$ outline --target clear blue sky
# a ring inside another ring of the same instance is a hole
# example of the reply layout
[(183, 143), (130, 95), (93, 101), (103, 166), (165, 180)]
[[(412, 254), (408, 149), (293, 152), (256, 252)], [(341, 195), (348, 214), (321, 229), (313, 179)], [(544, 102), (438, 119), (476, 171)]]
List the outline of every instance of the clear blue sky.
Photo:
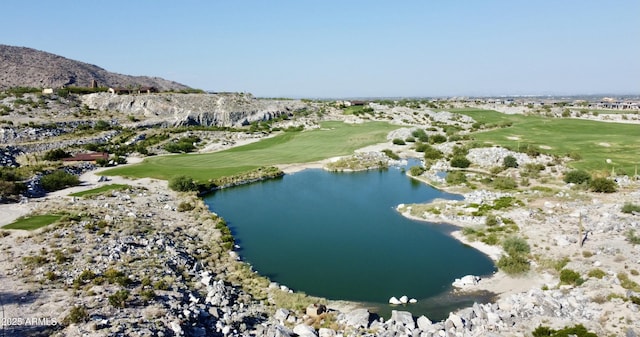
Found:
[(640, 1), (542, 0), (429, 1), (425, 0), (385, 1), (368, 0), (280, 1), (163, 1), (159, 0), (101, 1), (15, 1), (3, 2), (0, 24), (0, 43), (34, 48), (92, 64), (123, 74), (158, 76), (206, 90), (250, 92), (260, 97), (340, 97), (558, 94), (640, 94)]

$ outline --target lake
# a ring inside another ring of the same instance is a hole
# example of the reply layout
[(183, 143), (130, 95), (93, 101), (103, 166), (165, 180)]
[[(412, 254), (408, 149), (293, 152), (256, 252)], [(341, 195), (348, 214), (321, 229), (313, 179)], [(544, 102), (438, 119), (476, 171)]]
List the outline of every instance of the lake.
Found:
[(390, 296), (416, 298), (419, 303), (397, 308), (418, 315), (424, 314), (432, 320), (443, 319), (453, 309), (477, 302), (486, 302), (492, 294), (479, 294), (460, 296), (451, 294), (451, 282), (467, 274), (488, 275), (496, 271), (493, 262), (484, 254), (459, 242), (450, 236), (451, 226), (417, 221), (405, 218), (394, 209), (399, 203), (423, 203), (438, 198), (460, 200), (461, 196), (443, 192), (410, 178), (399, 168), (348, 173), (333, 173), (318, 169), (309, 169), (276, 179), (217, 191), (204, 198), (210, 209), (224, 218), (241, 248), (237, 252), (261, 274), (294, 290), (330, 299), (363, 302), (382, 315), (388, 314), (393, 307), (387, 304)]

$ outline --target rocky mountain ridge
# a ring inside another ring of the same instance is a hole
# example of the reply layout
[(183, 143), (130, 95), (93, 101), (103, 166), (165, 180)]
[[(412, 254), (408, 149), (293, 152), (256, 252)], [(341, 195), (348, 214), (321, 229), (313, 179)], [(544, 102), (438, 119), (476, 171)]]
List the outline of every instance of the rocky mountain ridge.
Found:
[(70, 59), (54, 54), (30, 48), (5, 45), (0, 44), (0, 89), (21, 86), (28, 87), (57, 88), (65, 86), (80, 86), (87, 87), (91, 85), (92, 80), (97, 82), (98, 86), (111, 87), (137, 87), (142, 86), (155, 87), (162, 91), (188, 89), (188, 86), (172, 81), (157, 77), (123, 75), (108, 71), (98, 66)]
[(287, 115), (305, 109), (308, 105), (298, 100), (279, 100), (255, 99), (252, 95), (239, 93), (219, 94), (166, 94), (117, 95), (106, 93), (98, 93), (81, 96), (82, 103), (93, 109), (104, 111), (116, 111), (144, 118), (149, 121), (161, 121), (173, 125), (236, 126), (248, 125), (252, 122), (272, 119), (283, 115)]

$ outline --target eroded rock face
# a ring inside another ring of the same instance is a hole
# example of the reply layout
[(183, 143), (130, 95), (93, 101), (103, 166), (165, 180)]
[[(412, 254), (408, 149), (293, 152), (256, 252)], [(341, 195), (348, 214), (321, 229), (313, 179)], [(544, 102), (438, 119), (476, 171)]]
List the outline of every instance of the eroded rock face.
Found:
[(97, 93), (83, 96), (81, 101), (90, 108), (108, 111), (116, 111), (137, 116), (143, 116), (147, 119), (156, 120), (162, 120), (172, 125), (188, 125), (225, 126), (229, 127), (246, 125), (256, 121), (266, 121), (284, 115), (289, 115), (308, 106), (299, 100), (271, 100), (255, 99), (251, 94), (158, 94), (118, 95), (107, 93)]

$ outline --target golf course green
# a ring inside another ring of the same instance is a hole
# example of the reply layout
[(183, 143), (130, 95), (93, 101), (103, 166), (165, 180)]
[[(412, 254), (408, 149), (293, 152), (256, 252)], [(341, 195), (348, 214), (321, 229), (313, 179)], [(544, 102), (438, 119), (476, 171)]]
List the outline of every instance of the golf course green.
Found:
[(253, 143), (218, 152), (199, 154), (185, 154), (151, 157), (145, 159), (142, 163), (111, 169), (103, 172), (104, 175), (116, 175), (137, 178), (147, 177), (166, 180), (178, 175), (187, 175), (200, 182), (244, 172), (263, 166), (283, 164), (312, 162), (335, 156), (348, 155), (358, 148), (386, 141), (387, 133), (399, 127), (385, 122), (370, 122), (358, 124), (349, 124), (333, 121), (321, 123), (321, 128), (299, 132), (287, 132)]

